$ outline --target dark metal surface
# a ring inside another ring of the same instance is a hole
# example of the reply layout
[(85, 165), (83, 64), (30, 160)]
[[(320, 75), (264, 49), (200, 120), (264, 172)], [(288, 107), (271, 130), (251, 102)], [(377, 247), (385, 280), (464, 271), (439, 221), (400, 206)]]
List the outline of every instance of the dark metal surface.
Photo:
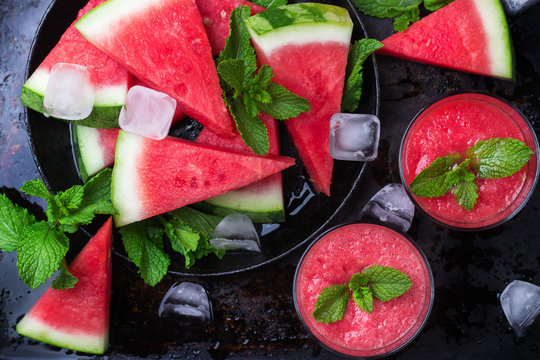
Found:
[[(174, 329), (164, 326), (157, 315), (160, 300), (173, 283), (186, 278), (168, 275), (155, 289), (144, 285), (131, 265), (123, 261), (114, 261), (110, 348), (107, 357), (112, 359), (165, 358), (243, 359), (248, 358), (324, 359), (335, 358), (306, 334), (295, 314), (291, 291), (295, 267), (303, 249), (299, 249), (279, 261), (249, 272), (216, 278), (191, 278), (187, 280), (200, 283), (208, 290), (215, 312), (215, 319), (207, 330)], [(537, 189), (527, 206), (514, 219), (492, 230), (476, 233), (461, 233), (438, 227), (420, 215), (416, 216), (409, 234), (425, 252), (433, 270), (436, 288), (433, 311), (424, 331), (410, 346), (392, 358), (399, 359), (540, 359), (540, 323), (536, 323), (524, 338), (518, 339), (507, 323), (498, 300), (498, 295), (511, 280), (520, 279), (540, 284), (540, 190)], [(378, 159), (368, 167), (358, 186), (354, 201), (348, 204), (339, 221), (351, 221), (374, 192), (391, 181), (398, 181), (397, 156), (402, 135), (409, 121), (421, 107), (447, 94), (470, 89), (485, 90), (509, 100), (529, 118), (537, 134), (540, 130), (540, 35), (536, 26), (540, 18), (540, 6), (535, 6), (520, 16), (509, 19), (516, 53), (517, 83), (512, 83), (440, 69), (386, 57), (378, 56), (381, 81), (381, 139)], [(0, 188), (13, 200), (33, 207), (33, 211), (39, 212), (39, 206), (29, 202), (16, 191), (25, 181), (39, 176), (29, 148), (19, 97), (24, 78), (24, 69), (35, 29), (51, 0), (3, 0), (0, 5)], [(0, 359), (78, 358), (84, 355), (41, 344), (17, 335), (14, 324), (46, 289), (45, 285), (31, 292), (18, 278), (15, 253), (1, 253), (0, 261)], [(381, 40), (392, 32), (391, 22), (365, 18), (370, 35)]]

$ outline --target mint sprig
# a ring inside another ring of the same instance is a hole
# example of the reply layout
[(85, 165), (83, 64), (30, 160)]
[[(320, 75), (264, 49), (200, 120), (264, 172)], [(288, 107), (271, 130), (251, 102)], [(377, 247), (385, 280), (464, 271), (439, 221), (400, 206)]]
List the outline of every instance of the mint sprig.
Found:
[(251, 0), (251, 2), (267, 9), (280, 6), (285, 5), (288, 3), (288, 0)]
[(17, 264), (21, 278), (31, 289), (43, 284), (59, 267), (61, 271), (53, 283), (53, 288), (68, 288), (73, 287), (77, 279), (69, 273), (64, 258), (69, 248), (69, 240), (65, 233), (75, 233), (80, 226), (91, 223), (96, 214), (112, 214), (116, 212), (112, 205), (110, 193), (111, 183), (111, 169), (106, 169), (95, 176), (83, 186), (77, 185), (55, 195), (50, 192), (40, 179), (28, 181), (21, 187), (21, 191), (29, 195), (43, 198), (47, 201), (46, 220), (38, 221), (25, 209), (14, 204), (4, 195), (0, 193), (0, 249), (4, 251), (17, 251)]
[(374, 265), (364, 269), (362, 272), (354, 274), (351, 278), (348, 285), (346, 284), (333, 285), (323, 288), (317, 299), (314, 311), (312, 315), (316, 321), (327, 324), (341, 320), (344, 316), (348, 300), (351, 292), (352, 292), (354, 302), (364, 311), (370, 313), (373, 311), (373, 298), (377, 299), (383, 302), (389, 301), (394, 298), (402, 295), (409, 290), (412, 285), (410, 278), (405, 274), (394, 268), (378, 265)]
[(309, 101), (292, 93), (282, 86), (272, 81), (274, 71), (268, 66), (263, 66), (257, 71), (257, 61), (254, 48), (251, 46), (250, 37), (245, 20), (251, 15), (251, 9), (247, 6), (241, 6), (231, 12), (229, 27), (230, 33), (224, 49), (217, 58), (217, 70), (224, 93), (224, 99), (235, 122), (238, 130), (247, 146), (257, 154), (263, 155), (268, 153), (269, 149), (268, 131), (258, 115), (261, 111), (278, 120), (284, 120), (296, 117), (300, 114), (310, 110)]
[(494, 179), (511, 176), (520, 170), (529, 160), (533, 154), (532, 150), (519, 140), (512, 138), (491, 138), (493, 139), (479, 141), (465, 152), (465, 158), (458, 153), (436, 158), (427, 168), (421, 171), (410, 184), (411, 191), (417, 196), (425, 198), (433, 198), (443, 196), (449, 192), (453, 192), (454, 197), (465, 210), (470, 211), (474, 208), (478, 197), (478, 187), (475, 182), (476, 178)]
[(360, 39), (353, 44), (350, 48), (347, 62), (345, 82), (341, 106), (342, 112), (355, 112), (358, 107), (362, 92), (363, 76), (362, 74), (363, 64), (368, 57), (383, 46), (382, 43), (374, 39)]

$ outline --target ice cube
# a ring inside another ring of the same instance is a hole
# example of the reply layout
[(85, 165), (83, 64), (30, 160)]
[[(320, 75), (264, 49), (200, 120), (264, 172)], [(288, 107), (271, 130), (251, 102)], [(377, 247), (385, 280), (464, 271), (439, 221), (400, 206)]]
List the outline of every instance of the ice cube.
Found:
[(168, 321), (177, 326), (184, 327), (207, 327), (213, 319), (212, 305), (209, 299), (206, 291), (202, 285), (189, 282), (180, 282), (173, 285), (162, 299), (158, 312), (159, 317)]
[(209, 240), (210, 244), (217, 249), (222, 250), (241, 250), (246, 251), (261, 252), (260, 239), (251, 219), (247, 216), (242, 214), (230, 214), (223, 218), (223, 220), (216, 226), (211, 240)]
[(524, 281), (514, 280), (506, 286), (500, 296), (500, 302), (507, 319), (512, 327), (520, 337), (524, 335), (527, 329), (534, 321), (540, 313), (540, 287)]
[(510, 15), (514, 15), (522, 12), (528, 8), (539, 2), (539, 0), (503, 0), (502, 2), (506, 10)]
[(176, 100), (165, 93), (159, 92), (152, 89), (136, 85), (129, 89), (126, 99), (126, 104), (122, 109), (119, 118), (119, 127), (128, 132), (153, 139), (160, 140), (166, 137), (170, 130), (176, 107)]
[(410, 228), (412, 220), (414, 216), (415, 208), (402, 184), (392, 183), (387, 185), (375, 194), (366, 205), (361, 212), (361, 217), (365, 216), (380, 220), (382, 222), (393, 226), (405, 232)]
[(54, 117), (69, 120), (79, 120), (87, 118), (91, 113), (93, 108), (95, 96), (95, 90), (91, 82), (90, 73), (86, 67), (80, 65), (65, 63), (56, 63), (51, 70), (44, 95), (43, 105), (46, 113)]
[(332, 157), (339, 160), (366, 161), (371, 161), (377, 158), (378, 150), (378, 145), (380, 133), (380, 121), (376, 116), (367, 114), (355, 114), (337, 113), (332, 116), (330, 126), (330, 133), (329, 150)]

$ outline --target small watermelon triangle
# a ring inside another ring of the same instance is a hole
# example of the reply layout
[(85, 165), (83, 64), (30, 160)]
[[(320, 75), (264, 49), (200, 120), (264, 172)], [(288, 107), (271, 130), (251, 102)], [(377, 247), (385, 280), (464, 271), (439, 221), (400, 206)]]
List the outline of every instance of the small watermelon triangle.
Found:
[(276, 155), (259, 156), (240, 151), (228, 150), (214, 146), (198, 144), (191, 141), (170, 137), (157, 141), (120, 131), (117, 144), (115, 164), (112, 177), (112, 201), (119, 214), (115, 215), (115, 222), (118, 227), (160, 214), (200, 201), (204, 200), (253, 183), (294, 165), (294, 159)]
[(20, 334), (43, 342), (72, 350), (98, 354), (103, 354), (108, 346), (109, 316), (111, 280), (112, 219), (109, 219), (83, 249), (69, 267), (70, 272), (79, 280), (72, 289), (57, 290), (49, 288), (17, 325), (17, 330)]
[(227, 37), (229, 36), (229, 21), (232, 10), (240, 6), (250, 6), (252, 15), (259, 13), (266, 10), (262, 7), (254, 4), (248, 1), (242, 0), (196, 0), (197, 6), (200, 12), (208, 37), (212, 49), (212, 53), (215, 57), (224, 49)]
[(142, 0), (135, 2), (131, 0), (109, 0), (82, 17), (75, 25), (76, 29), (88, 40), (104, 52), (122, 64), (135, 76), (153, 88), (168, 94), (177, 100), (179, 109), (212, 131), (227, 136), (232, 136), (232, 125), (228, 110), (224, 102), (216, 68), (212, 57), (211, 50), (201, 17), (194, 0)]
[[(65, 32), (57, 44), (25, 83), (22, 90), (21, 102), (35, 111), (44, 112), (43, 103), (44, 94), (52, 67), (58, 63), (72, 63), (87, 67), (91, 75), (91, 80), (96, 90), (96, 98), (95, 105), (89, 117), (85, 119), (76, 121), (78, 125), (113, 128), (118, 126), (118, 118), (121, 108), (124, 103), (130, 79), (130, 75), (127, 70), (87, 41), (81, 36), (72, 24)], [(77, 19), (81, 17), (97, 6), (105, 2), (107, 0), (90, 0), (84, 8), (80, 10)]]
[(510, 80), (514, 77), (513, 55), (510, 35), (503, 8), (499, 0), (457, 0), (425, 17), (412, 25), (405, 31), (396, 33), (383, 41), (384, 47), (377, 53), (460, 71), (468, 72)]

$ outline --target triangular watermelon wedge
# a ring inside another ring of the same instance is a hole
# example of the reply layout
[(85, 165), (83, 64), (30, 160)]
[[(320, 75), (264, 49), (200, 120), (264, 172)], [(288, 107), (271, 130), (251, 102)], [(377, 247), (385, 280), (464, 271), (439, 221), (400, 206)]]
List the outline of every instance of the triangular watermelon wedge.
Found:
[(457, 0), (412, 24), (406, 31), (396, 33), (383, 41), (384, 47), (377, 53), (461, 71), (468, 72), (510, 80), (514, 78), (513, 54), (509, 30), (502, 5), (499, 0)]
[(72, 289), (57, 290), (49, 288), (17, 325), (16, 329), (20, 334), (43, 342), (72, 350), (98, 354), (102, 354), (107, 350), (108, 344), (110, 298), (111, 286), (111, 269), (112, 219), (109, 219), (96, 234), (86, 245), (69, 267), (70, 272), (79, 280)]
[[(72, 24), (62, 36), (60, 40), (23, 86), (21, 100), (23, 104), (36, 111), (44, 113), (43, 102), (46, 87), (52, 67), (58, 63), (72, 63), (87, 67), (91, 75), (91, 80), (96, 90), (96, 96), (93, 110), (88, 118), (81, 120), (76, 120), (76, 124), (94, 127), (107, 128), (118, 127), (118, 118), (121, 108), (125, 102), (130, 76), (127, 70), (87, 41), (79, 34)], [(86, 6), (78, 13), (78, 19), (95, 7), (107, 0), (90, 0)]]
[(121, 226), (157, 215), (200, 201), (220, 195), (230, 190), (245, 186), (265, 178), (293, 165), (294, 159), (282, 156), (260, 156), (229, 150), (208, 145), (197, 144), (191, 141), (170, 137), (157, 141), (120, 131), (118, 137), (112, 179), (112, 203), (119, 213), (115, 217), (115, 226)]
[(265, 10), (264, 8), (244, 0), (196, 0), (197, 6), (200, 12), (208, 37), (212, 49), (212, 53), (215, 57), (224, 49), (226, 40), (229, 35), (229, 21), (232, 10), (240, 6), (249, 6), (251, 9), (251, 14), (253, 15)]
[[(196, 207), (204, 211), (220, 216), (225, 216), (232, 213), (241, 213), (250, 217), (253, 222), (265, 223), (278, 222), (284, 222), (285, 218), (283, 198), (283, 190), (281, 174), (275, 174), (245, 187), (230, 191), (226, 193), (195, 204)], [(197, 144), (198, 143), (218, 146), (224, 148), (252, 153), (252, 150), (248, 148), (237, 131), (235, 137), (230, 138), (220, 137), (204, 128), (196, 140)], [(267, 129), (270, 145), (269, 150), (269, 154), (274, 155), (279, 155), (279, 135), (276, 120), (265, 114), (261, 113), (260, 117), (263, 121)]]
[(100, 49), (123, 65), (134, 75), (154, 89), (168, 94), (177, 100), (179, 109), (212, 131), (227, 136), (232, 136), (232, 123), (226, 106), (223, 99), (216, 68), (212, 56), (210, 47), (200, 14), (193, 0), (142, 0), (134, 2), (130, 0), (110, 0), (81, 17), (75, 26), (84, 37)]
[(270, 9), (251, 17), (246, 20), (260, 63), (270, 65), (274, 72), (274, 80), (296, 94), (310, 101), (311, 111), (303, 113), (296, 118), (284, 121), (287, 129), (298, 151), (300, 157), (316, 190), (329, 196), (333, 164), (333, 160), (329, 152), (329, 143), (330, 121), (332, 115), (340, 111), (348, 53), (353, 25), (347, 10), (341, 7), (312, 3), (303, 3), (283, 6)]

